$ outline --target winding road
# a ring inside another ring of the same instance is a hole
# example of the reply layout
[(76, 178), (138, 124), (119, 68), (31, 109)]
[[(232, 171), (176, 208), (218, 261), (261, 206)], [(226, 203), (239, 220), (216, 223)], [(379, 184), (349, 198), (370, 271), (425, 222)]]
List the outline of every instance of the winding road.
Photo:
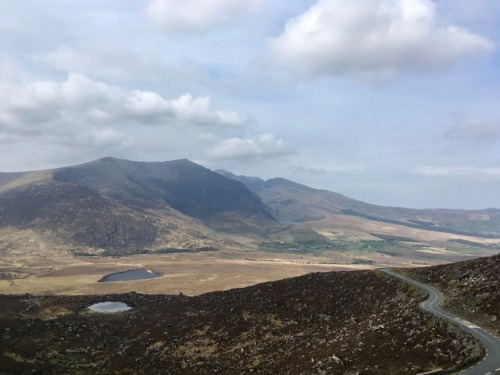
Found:
[(439, 317), (449, 321), (461, 328), (464, 331), (472, 335), (483, 344), (486, 351), (486, 355), (482, 361), (473, 366), (463, 370), (456, 372), (456, 374), (465, 375), (495, 375), (500, 374), (500, 339), (482, 328), (475, 325), (459, 317), (451, 315), (441, 310), (439, 306), (444, 298), (441, 292), (432, 287), (402, 275), (390, 269), (380, 269), (385, 273), (398, 278), (423, 290), (429, 294), (429, 298), (420, 304), (421, 308)]

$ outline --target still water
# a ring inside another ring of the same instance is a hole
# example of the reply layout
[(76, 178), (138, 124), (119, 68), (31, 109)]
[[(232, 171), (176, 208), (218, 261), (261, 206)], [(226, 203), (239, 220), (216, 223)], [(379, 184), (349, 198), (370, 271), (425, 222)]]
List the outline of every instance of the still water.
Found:
[(129, 270), (117, 273), (110, 274), (105, 276), (98, 281), (101, 282), (105, 282), (124, 281), (139, 280), (156, 278), (162, 276), (162, 275), (153, 272), (149, 270), (141, 269), (136, 269), (132, 270)]
[(113, 313), (127, 311), (131, 309), (131, 307), (126, 304), (122, 302), (118, 302), (109, 301), (105, 302), (102, 302), (94, 304), (88, 307), (91, 310), (95, 312), (104, 313)]

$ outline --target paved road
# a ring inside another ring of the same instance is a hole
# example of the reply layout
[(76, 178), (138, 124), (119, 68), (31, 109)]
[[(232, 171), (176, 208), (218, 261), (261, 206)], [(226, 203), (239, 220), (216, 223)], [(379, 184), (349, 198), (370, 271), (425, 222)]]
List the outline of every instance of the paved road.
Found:
[(443, 294), (436, 289), (407, 277), (388, 269), (382, 269), (382, 271), (392, 276), (396, 277), (425, 291), (429, 294), (429, 298), (420, 305), (424, 310), (428, 311), (437, 316), (452, 322), (463, 330), (472, 335), (482, 343), (486, 350), (486, 355), (482, 361), (475, 365), (456, 373), (462, 375), (487, 375), (500, 374), (500, 339), (481, 328), (456, 316), (454, 316), (440, 309), (439, 306), (443, 300)]

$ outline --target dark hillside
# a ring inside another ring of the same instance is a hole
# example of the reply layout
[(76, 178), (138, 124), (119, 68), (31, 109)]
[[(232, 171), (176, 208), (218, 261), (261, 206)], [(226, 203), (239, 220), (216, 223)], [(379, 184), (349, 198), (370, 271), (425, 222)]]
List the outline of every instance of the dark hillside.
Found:
[(105, 158), (90, 163), (46, 171), (0, 174), (0, 228), (17, 232), (18, 241), (10, 247), (30, 251), (23, 243), (22, 237), (31, 230), (75, 253), (90, 255), (109, 254), (117, 255), (173, 249), (194, 250), (200, 248), (216, 248), (222, 237), (213, 230), (246, 235), (267, 233), (277, 223), (259, 197), (241, 183), (222, 176), (187, 160), (157, 163), (135, 162), (111, 158)]
[[(0, 372), (4, 374), (40, 372), (46, 374), (142, 373), (155, 374), (239, 374), (251, 372), (261, 374), (412, 374), (437, 368), (457, 368), (480, 354), (475, 342), (416, 307), (422, 296), (409, 286), (377, 272), (335, 272), (310, 275), (223, 292), (210, 293), (196, 297), (129, 294), (120, 295), (59, 297), (51, 296), (1, 296), (0, 334)], [(129, 312), (107, 315), (87, 312), (85, 306), (106, 300), (123, 301), (135, 308)]]
[(496, 256), (438, 266), (404, 270), (407, 274), (426, 283), (434, 285), (443, 291), (447, 297), (443, 307), (465, 317), (475, 323), (490, 329), (500, 336), (500, 254)]
[(242, 226), (247, 225), (249, 230), (269, 225), (275, 222), (274, 218), (268, 213), (267, 208), (260, 200), (241, 183), (225, 178), (218, 174), (187, 160), (180, 160), (157, 163), (135, 162), (110, 158), (106, 158), (82, 165), (60, 169), (54, 173), (54, 179), (91, 188), (128, 206), (148, 209), (152, 208), (157, 209), (167, 205), (186, 215), (204, 220), (208, 224), (219, 229), (231, 230), (231, 224), (240, 222)]
[(6, 184), (13, 180), (23, 176), (25, 174), (23, 173), (0, 173), (0, 187), (1, 187)]
[(0, 195), (0, 226), (14, 226), (22, 229), (31, 228), (43, 232), (53, 233), (62, 239), (76, 246), (85, 246), (110, 250), (120, 250), (124, 251), (150, 247), (156, 239), (157, 231), (154, 220), (143, 215), (138, 215), (132, 210), (117, 203), (86, 187), (53, 181), (46, 183), (37, 183), (9, 190)]

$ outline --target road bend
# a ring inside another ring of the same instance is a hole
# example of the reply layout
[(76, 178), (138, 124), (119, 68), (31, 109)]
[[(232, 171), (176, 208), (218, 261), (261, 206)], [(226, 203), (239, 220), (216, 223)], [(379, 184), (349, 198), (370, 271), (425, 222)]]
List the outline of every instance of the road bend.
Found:
[(480, 362), (466, 369), (455, 372), (455, 374), (466, 375), (500, 375), (500, 339), (484, 329), (465, 320), (457, 316), (454, 316), (442, 310), (439, 306), (444, 298), (442, 293), (436, 289), (428, 285), (417, 281), (389, 269), (380, 269), (385, 273), (398, 278), (425, 291), (429, 294), (429, 298), (420, 304), (421, 308), (441, 318), (451, 322), (480, 341), (485, 349), (486, 355)]

